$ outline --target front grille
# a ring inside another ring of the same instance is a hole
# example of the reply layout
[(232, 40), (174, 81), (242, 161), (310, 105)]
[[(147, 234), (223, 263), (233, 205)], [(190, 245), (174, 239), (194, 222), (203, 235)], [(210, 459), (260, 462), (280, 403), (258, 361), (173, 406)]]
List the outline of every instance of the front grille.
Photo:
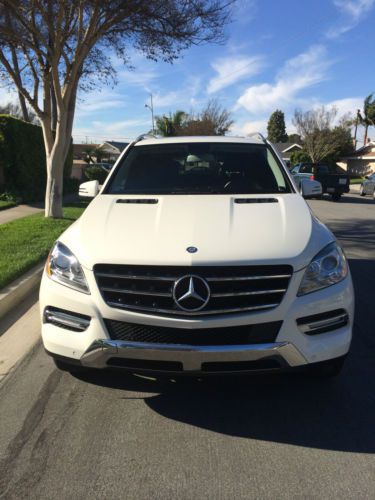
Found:
[[(287, 265), (279, 266), (136, 266), (99, 264), (94, 267), (95, 276), (102, 296), (106, 303), (111, 307), (150, 314), (184, 316), (204, 316), (266, 310), (278, 307), (288, 287), (293, 268)], [(203, 309), (194, 311), (181, 310), (173, 299), (173, 289), (175, 282), (184, 276), (196, 275), (206, 280), (211, 292), (210, 299)]]
[(250, 325), (232, 327), (193, 329), (176, 328), (137, 324), (111, 320), (104, 320), (111, 339), (132, 342), (144, 343), (167, 344), (199, 346), (240, 345), (271, 343), (275, 342), (277, 336), (281, 326), (282, 322), (273, 322)]

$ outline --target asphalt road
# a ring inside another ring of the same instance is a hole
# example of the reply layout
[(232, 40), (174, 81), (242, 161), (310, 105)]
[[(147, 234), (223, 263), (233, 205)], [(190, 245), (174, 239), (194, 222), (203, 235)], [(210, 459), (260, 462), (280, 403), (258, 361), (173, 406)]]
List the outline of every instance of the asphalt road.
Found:
[(0, 497), (8, 499), (79, 499), (83, 498), (134, 499), (357, 498), (375, 498), (375, 202), (347, 195), (339, 204), (326, 200), (310, 202), (317, 215), (330, 226), (342, 242), (349, 257), (356, 291), (357, 306), (353, 348), (342, 375), (334, 381), (311, 380), (298, 375), (256, 376), (226, 380), (218, 379), (203, 382), (188, 380), (177, 382), (146, 379), (132, 375), (107, 373), (79, 377), (57, 371), (39, 344), (0, 389)]

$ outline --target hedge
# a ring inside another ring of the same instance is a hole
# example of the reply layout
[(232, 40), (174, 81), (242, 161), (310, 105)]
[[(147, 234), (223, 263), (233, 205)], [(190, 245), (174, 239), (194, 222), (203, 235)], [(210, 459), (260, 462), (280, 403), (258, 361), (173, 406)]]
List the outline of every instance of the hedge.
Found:
[[(0, 192), (6, 191), (12, 193), (24, 201), (40, 201), (44, 199), (46, 184), (46, 161), (42, 130), (40, 126), (28, 123), (13, 117), (6, 115), (0, 115), (0, 170), (2, 170), (0, 177)], [(64, 178), (69, 178), (71, 173), (72, 163), (72, 147), (64, 167)]]
[(102, 185), (105, 181), (108, 175), (108, 173), (104, 168), (96, 166), (90, 166), (85, 169), (84, 173), (87, 179), (92, 180), (98, 180), (100, 185)]

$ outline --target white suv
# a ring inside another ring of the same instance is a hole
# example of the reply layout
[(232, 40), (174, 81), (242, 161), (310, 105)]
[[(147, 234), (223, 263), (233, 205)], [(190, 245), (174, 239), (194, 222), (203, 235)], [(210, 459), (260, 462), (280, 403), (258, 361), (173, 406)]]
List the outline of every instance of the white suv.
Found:
[[(271, 145), (258, 134), (251, 138), (215, 137), (142, 138), (130, 144), (119, 159), (102, 187), (95, 180), (80, 186), (80, 194), (94, 198), (79, 220), (63, 233), (50, 252), (40, 290), (43, 341), (46, 350), (61, 369), (120, 367), (137, 372), (191, 373), (196, 374), (304, 368), (326, 375), (337, 374), (350, 347), (354, 305), (352, 282), (345, 255), (331, 232), (312, 214), (303, 198), (297, 191), (287, 169)], [(308, 180), (303, 183), (303, 195), (316, 195), (317, 184)]]

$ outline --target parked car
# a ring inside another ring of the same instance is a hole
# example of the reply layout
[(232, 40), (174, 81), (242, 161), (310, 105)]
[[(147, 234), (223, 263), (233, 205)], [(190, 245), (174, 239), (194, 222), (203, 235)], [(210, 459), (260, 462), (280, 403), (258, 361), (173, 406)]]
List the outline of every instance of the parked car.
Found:
[[(292, 178), (270, 143), (260, 136), (250, 138), (210, 137), (141, 138), (130, 144), (122, 154), (101, 189), (96, 180), (80, 185), (81, 196), (94, 198), (78, 221), (61, 235), (49, 254), (40, 288), (40, 303), (44, 346), (59, 368), (70, 371), (80, 368), (122, 368), (136, 372), (201, 375), (262, 370), (310, 370), (320, 375), (335, 376), (340, 370), (351, 343), (354, 302), (352, 282), (346, 258), (334, 236), (312, 213), (293, 183)], [(303, 178), (300, 189), (304, 196), (311, 196), (315, 183)]]
[(361, 183), (360, 190), (359, 192), (361, 196), (371, 195), (375, 198), (375, 173), (372, 174), (367, 176), (366, 176), (364, 181)]
[(350, 180), (349, 175), (345, 174), (339, 173), (337, 167), (331, 165), (308, 163), (300, 163), (291, 170), (298, 187), (300, 187), (302, 179), (309, 179), (321, 182), (323, 194), (327, 193), (331, 195), (333, 200), (338, 201), (341, 197), (343, 193), (348, 193), (350, 189)]

